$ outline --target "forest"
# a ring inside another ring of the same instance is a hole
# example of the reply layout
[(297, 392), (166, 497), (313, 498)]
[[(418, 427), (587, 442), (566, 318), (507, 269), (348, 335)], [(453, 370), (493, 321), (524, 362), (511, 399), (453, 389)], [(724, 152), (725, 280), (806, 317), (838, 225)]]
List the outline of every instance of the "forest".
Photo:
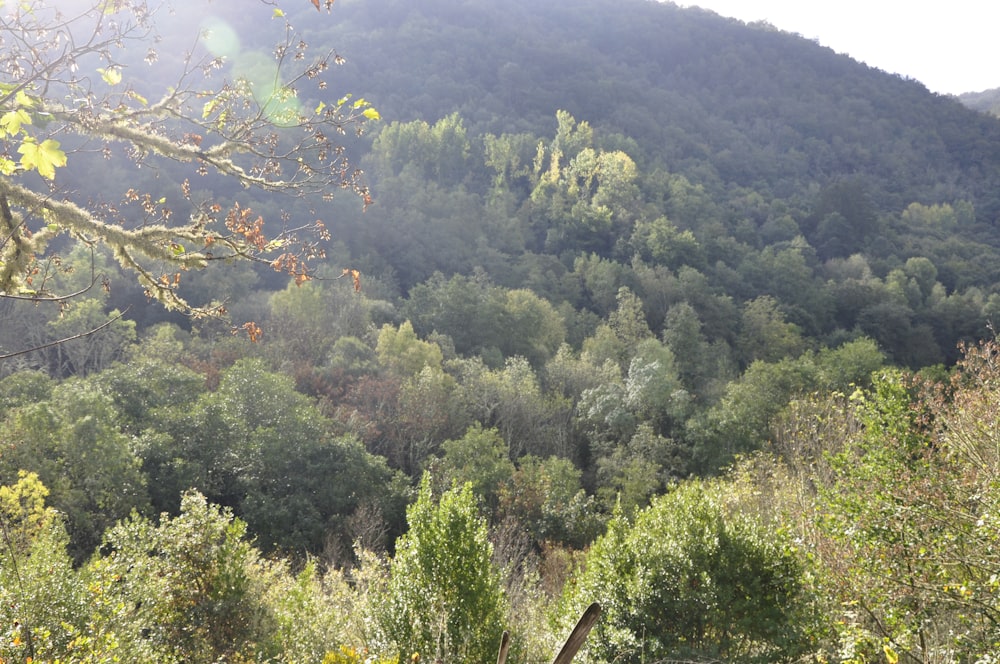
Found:
[(990, 114), (991, 95), (945, 97), (775, 28), (647, 0), (512, 0), (501, 6), (481, 0), (214, 0), (196, 21), (179, 6), (154, 14), (140, 1), (74, 0), (75, 15), (36, 0), (0, 15), (0, 336), (0, 662), (310, 663), (493, 662), (507, 629), (512, 663), (550, 661), (585, 608), (598, 601), (603, 611), (575, 662), (995, 662), (1000, 654), (1000, 288), (1000, 119)]

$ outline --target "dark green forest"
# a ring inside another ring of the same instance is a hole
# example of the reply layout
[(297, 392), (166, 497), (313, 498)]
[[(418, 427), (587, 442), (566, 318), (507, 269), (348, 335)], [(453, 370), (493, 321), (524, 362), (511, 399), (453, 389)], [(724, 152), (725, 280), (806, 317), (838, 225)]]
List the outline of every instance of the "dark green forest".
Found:
[[(367, 132), (340, 137), (363, 173), (366, 200), (320, 191), (296, 198), (247, 187), (214, 171), (190, 182), (220, 203), (295, 222), (320, 219), (324, 228), (310, 270), (283, 274), (276, 260), (214, 260), (165, 284), (190, 304), (226, 314), (196, 317), (160, 304), (115, 252), (72, 232), (51, 240), (61, 253), (43, 272), (47, 290), (76, 295), (52, 301), (0, 292), (0, 662), (494, 662), (503, 629), (512, 632), (511, 662), (549, 661), (580, 612), (597, 600), (604, 610), (578, 662), (990, 662), (1000, 650), (1000, 459), (997, 433), (1000, 373), (1000, 119), (962, 99), (931, 94), (921, 83), (876, 70), (797, 35), (648, 0), (338, 0), (328, 12), (304, 0), (278, 5), (306, 42), (337, 53), (332, 90), (303, 91), (302, 107), (377, 108)], [(63, 139), (68, 164), (37, 189), (80, 203), (148, 191), (146, 216), (166, 205), (182, 211), (189, 187), (180, 159), (145, 167), (84, 140)], [(246, 12), (246, 0), (213, 0), (207, 9), (246, 45), (265, 40), (269, 7)], [(238, 52), (219, 66), (227, 76), (242, 77)], [(167, 14), (161, 28), (181, 28), (190, 16)], [(6, 158), (19, 150), (4, 119)], [(146, 54), (125, 53), (125, 72)], [(140, 93), (160, 82), (138, 79)]]

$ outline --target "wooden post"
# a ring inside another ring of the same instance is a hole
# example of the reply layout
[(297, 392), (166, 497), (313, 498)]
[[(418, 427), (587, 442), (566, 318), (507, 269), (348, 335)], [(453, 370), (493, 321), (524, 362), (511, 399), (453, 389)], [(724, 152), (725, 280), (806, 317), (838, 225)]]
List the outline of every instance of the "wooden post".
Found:
[[(552, 664), (569, 664), (575, 656), (585, 641), (591, 629), (599, 618), (601, 613), (601, 606), (596, 602), (590, 605), (583, 614), (568, 637), (562, 648), (554, 660)], [(510, 641), (510, 633), (505, 630), (502, 635), (497, 664), (505, 664), (509, 649)]]
[(510, 644), (510, 635), (509, 631), (505, 630), (502, 635), (499, 653), (498, 655), (497, 664), (505, 664)]
[(601, 612), (601, 608), (599, 603), (595, 602), (588, 607), (576, 625), (567, 639), (562, 649), (553, 661), (553, 664), (569, 664), (585, 641), (590, 631), (600, 616)]

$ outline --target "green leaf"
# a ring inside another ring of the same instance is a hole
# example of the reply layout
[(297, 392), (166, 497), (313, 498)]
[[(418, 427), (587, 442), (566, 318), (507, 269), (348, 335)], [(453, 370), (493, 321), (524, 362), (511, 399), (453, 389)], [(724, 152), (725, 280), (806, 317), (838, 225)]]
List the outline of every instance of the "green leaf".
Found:
[(60, 143), (52, 139), (47, 139), (38, 145), (33, 139), (24, 141), (17, 151), (22, 155), (20, 163), (27, 170), (37, 169), (40, 175), (50, 180), (55, 178), (55, 167), (66, 166), (66, 155), (60, 148)]
[(320, 102), (316, 108), (314, 112), (318, 115), (319, 114), (326, 108), (326, 104), (324, 102)]
[(0, 158), (0, 173), (7, 176), (12, 175), (15, 171), (16, 167), (16, 163), (12, 160), (5, 158)]

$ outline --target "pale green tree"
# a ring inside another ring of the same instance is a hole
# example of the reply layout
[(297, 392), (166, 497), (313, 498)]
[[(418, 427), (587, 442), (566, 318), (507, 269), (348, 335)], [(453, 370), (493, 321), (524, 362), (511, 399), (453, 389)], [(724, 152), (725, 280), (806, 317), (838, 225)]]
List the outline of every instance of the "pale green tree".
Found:
[(401, 377), (410, 377), (429, 367), (433, 370), (440, 370), (443, 358), (440, 347), (435, 343), (419, 339), (411, 323), (408, 319), (397, 327), (387, 323), (380, 330), (376, 347), (376, 354), (380, 364)]
[(456, 112), (432, 124), (422, 120), (407, 122), (392, 122), (382, 129), (373, 142), (371, 153), (368, 158), (374, 165), (377, 174), (382, 177), (398, 176), (406, 167), (417, 169), (424, 178), (442, 185), (457, 184), (467, 175), (471, 146), (462, 120)]
[(726, 505), (723, 485), (691, 481), (658, 498), (632, 520), (618, 514), (609, 524), (607, 532), (589, 548), (582, 571), (565, 586), (564, 609), (566, 617), (578, 616), (590, 602), (601, 602), (602, 616), (589, 637), (581, 660), (592, 662), (698, 661), (789, 662), (805, 651), (805, 640), (799, 637), (802, 602), (802, 566), (787, 537), (767, 529), (759, 520)]
[(0, 547), (0, 620), (5, 627), (0, 642), (0, 659), (7, 661), (55, 661), (85, 629), (88, 600), (84, 585), (79, 579), (67, 550), (69, 540), (58, 511), (46, 505), (48, 490), (34, 473), (22, 471), (13, 483), (0, 487), (0, 526), (3, 534)]
[(758, 359), (770, 362), (775, 362), (785, 357), (795, 357), (806, 349), (806, 343), (798, 326), (787, 321), (778, 301), (773, 297), (765, 295), (754, 299), (744, 305), (741, 318), (740, 332), (735, 345), (745, 366)]
[(433, 495), (431, 480), (425, 475), (416, 502), (407, 509), (408, 532), (399, 539), (392, 562), (387, 602), (381, 620), (388, 636), (395, 644), (401, 659), (417, 652), (425, 661), (460, 662), (486, 662), (496, 657), (497, 648), (504, 628), (505, 600), (498, 571), (491, 561), (492, 550), (485, 520), (480, 516), (470, 484), (446, 490), (438, 499)]

